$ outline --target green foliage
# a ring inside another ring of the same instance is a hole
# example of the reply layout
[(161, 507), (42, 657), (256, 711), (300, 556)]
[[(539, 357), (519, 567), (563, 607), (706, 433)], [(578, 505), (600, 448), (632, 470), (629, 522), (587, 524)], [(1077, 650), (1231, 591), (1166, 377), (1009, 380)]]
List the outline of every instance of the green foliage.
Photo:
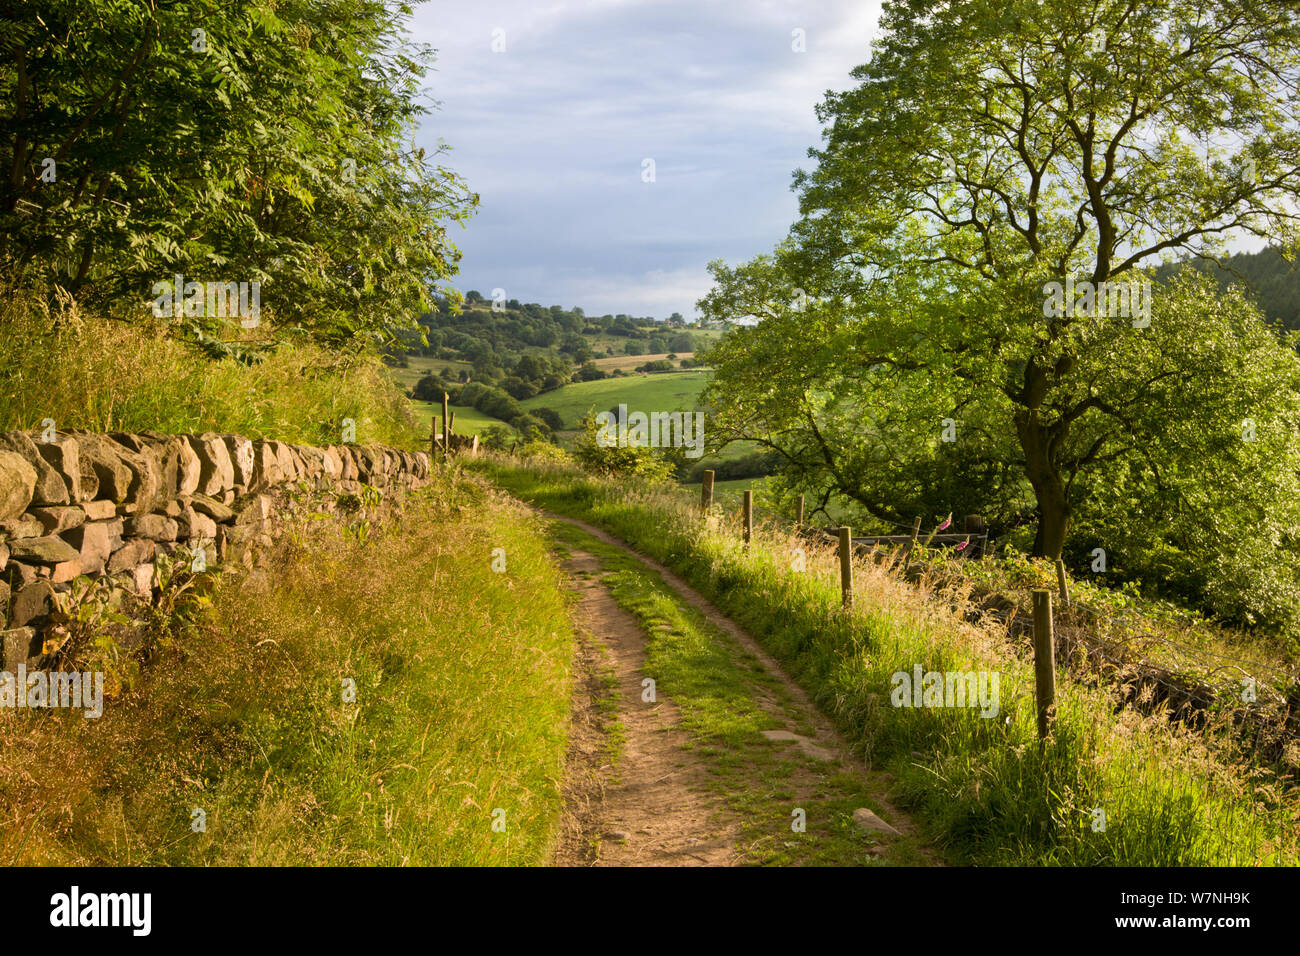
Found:
[(636, 367), (635, 371), (651, 373), (658, 372), (668, 372), (674, 370), (673, 362), (666, 359), (646, 362)]
[[(855, 71), (856, 88), (829, 95), (818, 113), (827, 127), (814, 170), (798, 173), (801, 217), (777, 251), (736, 268), (714, 263), (715, 288), (699, 305), (711, 320), (750, 315), (758, 325), (736, 327), (707, 354), (717, 373), (705, 400), (716, 409), (711, 440), (750, 437), (787, 453), (786, 487), (839, 499), (880, 528), (907, 527), (915, 516), (984, 513), (1002, 535), (1033, 526), (1029, 547), (1037, 555), (1078, 559), (1083, 544), (1119, 551), (1124, 572), (1190, 596), (1230, 619), (1294, 627), (1292, 588), (1282, 583), (1295, 573), (1292, 449), (1300, 363), (1237, 291), (1217, 292), (1203, 275), (1151, 287), (1147, 267), (1168, 251), (1212, 248), (1226, 224), (1292, 244), (1298, 236), (1291, 208), (1300, 177), (1300, 21), (1280, 6), (1175, 0), (1128, 5), (1101, 0), (974, 0), (962, 4), (886, 2), (872, 60)], [(1053, 290), (1074, 282), (1138, 290), (1127, 311), (1089, 308), (1081, 289), (1067, 307), (1053, 308)], [(1242, 442), (1243, 420), (1260, 422), (1261, 441)]]
[(459, 388), (448, 383), (440, 376), (430, 373), (420, 378), (412, 389), (412, 397), (418, 400), (432, 402), (440, 402), (445, 394), (457, 393)]
[(1156, 273), (1158, 278), (1168, 281), (1179, 269), (1194, 268), (1212, 275), (1222, 291), (1231, 285), (1240, 284), (1257, 303), (1265, 316), (1288, 330), (1300, 330), (1300, 265), (1281, 248), (1272, 246), (1259, 251), (1231, 254), (1213, 260), (1196, 258), (1160, 267)]
[(704, 458), (689, 464), (687, 480), (693, 482), (701, 481), (705, 470), (713, 470), (717, 481), (762, 477), (776, 474), (782, 466), (783, 460), (778, 452), (770, 451), (755, 451), (727, 458)]
[(520, 434), (525, 441), (530, 442), (542, 440), (548, 440), (552, 438), (552, 432), (550, 428), (543, 420), (536, 416), (528, 413), (517, 415), (510, 423)]
[(602, 429), (597, 423), (594, 415), (587, 415), (580, 423), (580, 433), (572, 451), (573, 458), (584, 468), (594, 473), (609, 476), (634, 477), (651, 485), (668, 481), (674, 470), (673, 460), (652, 448), (628, 443), (628, 429)]
[(559, 413), (552, 409), (547, 407), (538, 407), (530, 409), (530, 414), (542, 421), (549, 428), (554, 432), (562, 430), (564, 426), (563, 420)]
[[(451, 277), (460, 254), (448, 237), (447, 224), (464, 220), (478, 199), (433, 155), (408, 143), (423, 108), (418, 102), (431, 51), (407, 42), (408, 7), (382, 0), (229, 0), (180, 0), (157, 6), (102, 0), (52, 0), (11, 9), (0, 32), (0, 127), (5, 175), (0, 182), (0, 265), (20, 282), (65, 285), (83, 301), (130, 316), (157, 294), (153, 285), (180, 273), (189, 281), (259, 282), (267, 326), (282, 335), (298, 330), (325, 344), (389, 341), (427, 307), (429, 283)], [(233, 321), (200, 313), (176, 322), (193, 337), (218, 342), (230, 337)]]
[(571, 456), (557, 445), (548, 441), (536, 439), (525, 442), (513, 452), (518, 457), (524, 460), (563, 464), (571, 463)]
[(515, 433), (509, 428), (503, 425), (492, 425), (485, 428), (480, 435), (482, 445), (489, 450), (502, 451), (511, 445), (516, 439)]
[(593, 361), (584, 362), (574, 377), (576, 381), (586, 382), (589, 381), (597, 381), (606, 378), (605, 371), (596, 366)]
[(530, 361), (557, 363), (567, 371), (569, 367), (589, 361), (594, 355), (589, 336), (612, 335), (645, 338), (663, 328), (651, 317), (634, 319), (626, 316), (587, 317), (579, 307), (568, 311), (557, 305), (547, 308), (535, 303), (488, 303), (475, 289), (466, 294), (463, 310), (451, 296), (438, 299), (435, 309), (421, 316), (420, 322), (425, 331), (425, 343), (409, 337), (406, 344), (413, 352), (472, 361), (486, 357), (495, 357), (500, 365), (508, 367), (517, 355), (526, 368), (515, 366), (514, 373), (525, 380), (539, 381), (544, 377), (526, 364)]

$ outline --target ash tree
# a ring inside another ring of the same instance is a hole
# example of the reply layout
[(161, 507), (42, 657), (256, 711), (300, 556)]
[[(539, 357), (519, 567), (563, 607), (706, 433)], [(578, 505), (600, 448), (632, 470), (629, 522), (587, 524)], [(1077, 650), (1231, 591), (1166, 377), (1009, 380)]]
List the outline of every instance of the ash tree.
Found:
[(1265, 325), (1251, 303), (1191, 277), (1148, 288), (1151, 266), (1180, 255), (1218, 256), (1233, 236), (1260, 237), (1294, 247), (1300, 164), (1300, 14), (1283, 4), (1209, 0), (968, 0), (887, 1), (871, 60), (854, 71), (855, 88), (828, 95), (818, 111), (825, 130), (813, 170), (795, 173), (801, 216), (777, 250), (738, 267), (711, 263), (715, 286), (699, 305), (707, 319), (757, 318), (732, 332), (709, 353), (717, 372), (709, 393), (714, 439), (751, 438), (781, 453), (789, 486), (817, 493), (816, 505), (840, 498), (879, 521), (907, 524), (916, 513), (986, 512), (1000, 530), (1031, 527), (1033, 554), (1060, 557), (1076, 524), (1092, 538), (1124, 526), (1136, 562), (1139, 538), (1181, 559), (1187, 586), (1203, 596), (1243, 571), (1231, 561), (1231, 540), (1258, 530), (1254, 567), (1282, 555), (1300, 522), (1284, 495), (1295, 491), (1298, 372), (1293, 348)]

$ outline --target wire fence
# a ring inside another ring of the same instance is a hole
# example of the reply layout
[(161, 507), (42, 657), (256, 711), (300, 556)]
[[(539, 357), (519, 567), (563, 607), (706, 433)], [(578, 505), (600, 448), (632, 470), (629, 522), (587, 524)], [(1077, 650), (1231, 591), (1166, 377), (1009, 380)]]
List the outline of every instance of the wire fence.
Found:
[[(1075, 681), (1104, 683), (1119, 693), (1120, 704), (1148, 714), (1165, 708), (1171, 718), (1193, 729), (1230, 728), (1237, 742), (1271, 763), (1285, 757), (1292, 766), (1300, 762), (1300, 671), (1256, 658), (1234, 656), (1219, 649), (1182, 642), (1153, 628), (1151, 622), (1130, 609), (1099, 609), (1066, 601), (1054, 610), (1053, 635), (1057, 660)], [(975, 544), (962, 557), (973, 557), (987, 553), (988, 534), (935, 534), (921, 540), (914, 522), (907, 535), (853, 536), (854, 553), (872, 560), (898, 562), (897, 549), (906, 556), (902, 572), (912, 579), (927, 576), (951, 592), (964, 591), (967, 599), (957, 609), (970, 619), (999, 624), (1011, 640), (1032, 646), (1033, 620), (1028, 588), (988, 589), (961, 572), (954, 562), (909, 567), (914, 549), (926, 542), (948, 548), (964, 539)], [(829, 542), (839, 541), (829, 529), (799, 528), (800, 533)]]

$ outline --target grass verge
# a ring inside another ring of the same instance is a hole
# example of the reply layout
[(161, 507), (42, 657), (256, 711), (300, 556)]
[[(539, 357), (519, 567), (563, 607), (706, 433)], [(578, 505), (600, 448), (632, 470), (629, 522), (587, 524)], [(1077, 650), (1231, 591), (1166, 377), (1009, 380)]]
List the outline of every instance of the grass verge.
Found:
[(259, 361), (246, 365), (232, 358), (213, 359), (171, 336), (167, 324), (144, 315), (137, 325), (82, 312), (70, 303), (54, 309), (21, 292), (0, 300), (0, 323), (6, 332), (0, 339), (0, 431), (41, 429), (43, 420), (52, 418), (58, 431), (156, 431), (181, 434), (211, 431), (310, 444), (340, 443), (345, 418), (355, 423), (356, 441), (411, 448), (427, 441), (427, 426), (420, 435), (408, 400), (375, 356), (337, 354), (307, 343), (283, 344)]
[[(0, 865), (534, 865), (548, 861), (561, 811), (560, 782), (567, 735), (572, 634), (557, 575), (532, 518), (516, 503), (458, 474), (443, 472), (394, 512), (351, 522), (301, 520), (282, 536), (266, 568), (221, 573), (192, 625), (162, 644), (132, 689), (108, 700), (98, 720), (63, 711), (0, 711)], [(491, 568), (497, 547), (506, 569)], [(355, 685), (355, 701), (348, 702), (345, 681)]]

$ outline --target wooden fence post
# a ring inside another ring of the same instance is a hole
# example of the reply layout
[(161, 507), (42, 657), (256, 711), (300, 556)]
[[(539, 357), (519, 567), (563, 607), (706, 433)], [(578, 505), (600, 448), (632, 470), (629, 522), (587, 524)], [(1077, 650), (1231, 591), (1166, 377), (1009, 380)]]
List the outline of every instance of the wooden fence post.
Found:
[(442, 402), (443, 445), (444, 453), (449, 453), (450, 449), (449, 418), (449, 394), (444, 391)]
[(701, 507), (706, 513), (711, 507), (712, 503), (715, 472), (714, 470), (706, 470), (703, 475)]
[(1058, 583), (1059, 595), (1062, 607), (1068, 605), (1069, 601), (1069, 593), (1068, 582), (1063, 561), (1059, 557), (1056, 561), (1056, 567)]
[(797, 498), (796, 521), (796, 527), (802, 527), (804, 522), (805, 506), (805, 495), (801, 494)]
[(851, 529), (846, 526), (839, 528), (839, 551), (841, 578), (842, 606), (846, 609), (851, 608), (853, 603), (853, 583), (852, 544)]
[(753, 523), (753, 494), (752, 490), (745, 490), (743, 496), (743, 506), (744, 542), (748, 545), (752, 537)]
[(908, 545), (904, 565), (904, 574), (910, 567), (910, 563), (912, 559), (912, 553), (916, 545), (921, 527), (922, 521), (922, 516), (917, 516), (914, 523), (910, 541)]
[(1051, 592), (1047, 590), (1034, 590), (1032, 596), (1034, 652), (1038, 733), (1041, 740), (1047, 736), (1049, 724), (1055, 713), (1055, 668)]

